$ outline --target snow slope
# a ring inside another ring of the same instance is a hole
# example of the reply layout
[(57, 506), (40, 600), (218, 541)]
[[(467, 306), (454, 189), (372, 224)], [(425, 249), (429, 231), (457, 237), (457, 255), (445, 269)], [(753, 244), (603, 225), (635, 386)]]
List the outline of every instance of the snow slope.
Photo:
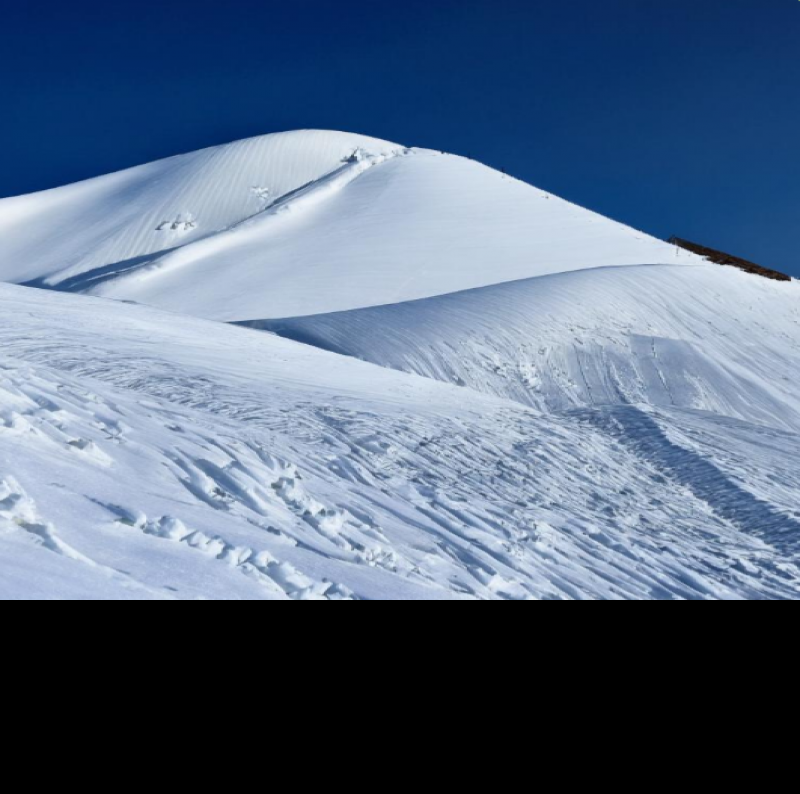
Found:
[(800, 431), (800, 393), (796, 379), (800, 368), (800, 282), (780, 283), (709, 264), (693, 267), (658, 266), (588, 270), (492, 287), (408, 303), (335, 314), (252, 324), (290, 338), (343, 354), (515, 400), (542, 410), (560, 411), (587, 406), (637, 404), (694, 409)]
[(121, 303), (2, 285), (0, 295), (0, 598), (288, 599), (463, 598), (791, 598), (799, 596), (800, 434), (675, 407), (621, 405), (545, 414), (516, 402), (365, 363), (266, 334)]
[(365, 147), (377, 153), (390, 153), (397, 146), (359, 135), (309, 131), (265, 136), (179, 156), (66, 187), (22, 197), (0, 200), (0, 278), (14, 282), (42, 281), (47, 286), (70, 286), (70, 280), (86, 279), (72, 286), (81, 289), (105, 274), (101, 270), (109, 265), (122, 272), (138, 259), (190, 243), (229, 228), (258, 213), (274, 201), (333, 171), (358, 148)]
[(771, 282), (717, 266), (468, 160), (354, 135), (309, 131), (263, 137), (182, 156), (45, 193), (0, 201), (0, 282), (0, 300), (0, 598), (241, 599), (715, 599), (800, 597), (800, 395), (800, 285)]
[(307, 131), (268, 136), (190, 154), (46, 193), (0, 201), (0, 280), (131, 300), (212, 319), (234, 321), (309, 315), (403, 302), (543, 275), (608, 266), (700, 263), (701, 259), (467, 159), (341, 133)]

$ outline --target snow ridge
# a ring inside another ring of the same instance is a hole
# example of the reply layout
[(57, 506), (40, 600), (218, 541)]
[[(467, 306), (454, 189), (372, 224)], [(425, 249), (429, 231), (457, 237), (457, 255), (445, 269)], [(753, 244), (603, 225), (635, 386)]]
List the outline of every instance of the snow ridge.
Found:
[(561, 274), (418, 301), (342, 313), (245, 324), (318, 348), (514, 400), (544, 411), (562, 411), (585, 406), (641, 404), (702, 410), (786, 429), (800, 429), (800, 399), (795, 384), (800, 365), (800, 285), (768, 281), (713, 264), (689, 267), (659, 266), (597, 269)]
[(410, 150), (398, 151), (382, 154), (372, 154), (359, 147), (347, 157), (342, 165), (331, 172), (300, 187), (278, 198), (256, 214), (237, 223), (228, 229), (173, 250), (153, 260), (146, 261), (134, 268), (130, 268), (113, 280), (105, 279), (106, 289), (101, 285), (91, 291), (96, 295), (113, 294), (126, 291), (126, 283), (142, 281), (165, 272), (186, 268), (202, 258), (225, 252), (233, 239), (237, 245), (261, 239), (263, 235), (273, 233), (280, 221), (296, 222), (298, 214), (309, 212), (354, 181), (371, 168), (382, 164), (395, 157), (412, 154)]
[(379, 154), (396, 150), (396, 145), (363, 136), (321, 131), (301, 131), (259, 137), (183, 155), (73, 185), (23, 197), (0, 200), (0, 279), (16, 283), (34, 283), (53, 288), (84, 274), (153, 255), (214, 234), (260, 212), (265, 205), (330, 172), (357, 149), (364, 148)]
[(311, 315), (398, 303), (556, 273), (611, 266), (702, 263), (700, 258), (467, 159), (354, 135), (307, 131), (268, 136), (190, 154), (41, 194), (0, 201), (0, 280), (64, 291), (86, 292), (224, 321), (241, 321)]

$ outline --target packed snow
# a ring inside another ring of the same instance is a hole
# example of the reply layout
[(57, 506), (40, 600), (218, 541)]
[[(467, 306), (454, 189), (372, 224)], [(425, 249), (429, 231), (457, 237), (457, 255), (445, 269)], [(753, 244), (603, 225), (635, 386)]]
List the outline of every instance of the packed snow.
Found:
[(180, 157), (43, 194), (0, 201), (0, 282), (0, 345), (0, 599), (294, 600), (457, 599), (795, 599), (800, 597), (800, 411), (800, 289), (717, 266), (463, 158), (341, 133), (303, 132), (259, 138)]
[(0, 298), (4, 320), (0, 332), (0, 597), (355, 599), (400, 598), (789, 598), (797, 595), (800, 581), (797, 557), (800, 434), (695, 411), (628, 405), (544, 414), (518, 403), (324, 352), (263, 333), (91, 298), (2, 286)]

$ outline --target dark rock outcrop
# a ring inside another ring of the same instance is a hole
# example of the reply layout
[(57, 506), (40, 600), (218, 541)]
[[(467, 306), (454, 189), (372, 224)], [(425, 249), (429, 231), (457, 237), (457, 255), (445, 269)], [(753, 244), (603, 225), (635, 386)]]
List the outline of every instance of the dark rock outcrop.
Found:
[(793, 279), (785, 274), (761, 266), (744, 259), (679, 238), (673, 236), (668, 242), (692, 252), (720, 265), (735, 267), (752, 274), (778, 281), (789, 282)]

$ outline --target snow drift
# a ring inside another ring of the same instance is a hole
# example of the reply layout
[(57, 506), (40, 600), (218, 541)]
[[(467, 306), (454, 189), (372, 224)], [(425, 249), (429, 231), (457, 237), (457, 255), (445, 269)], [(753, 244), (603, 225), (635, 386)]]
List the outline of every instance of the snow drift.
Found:
[(293, 599), (373, 599), (792, 598), (799, 592), (799, 435), (694, 411), (618, 406), (547, 415), (507, 400), (366, 364), (261, 333), (96, 299), (0, 285), (0, 582), (2, 598)]
[(312, 317), (250, 323), (254, 326), (338, 353), (512, 399), (548, 411), (616, 404), (645, 404), (701, 410), (800, 431), (800, 395), (796, 383), (800, 365), (800, 283), (784, 284), (710, 264), (692, 267), (658, 266), (585, 270), (390, 306)]
[(800, 287), (725, 269), (468, 160), (355, 135), (309, 131), (259, 138), (182, 156), (64, 188), (0, 202), (0, 281), (0, 299), (0, 598), (293, 599), (694, 599), (797, 598), (800, 594), (800, 396)]

